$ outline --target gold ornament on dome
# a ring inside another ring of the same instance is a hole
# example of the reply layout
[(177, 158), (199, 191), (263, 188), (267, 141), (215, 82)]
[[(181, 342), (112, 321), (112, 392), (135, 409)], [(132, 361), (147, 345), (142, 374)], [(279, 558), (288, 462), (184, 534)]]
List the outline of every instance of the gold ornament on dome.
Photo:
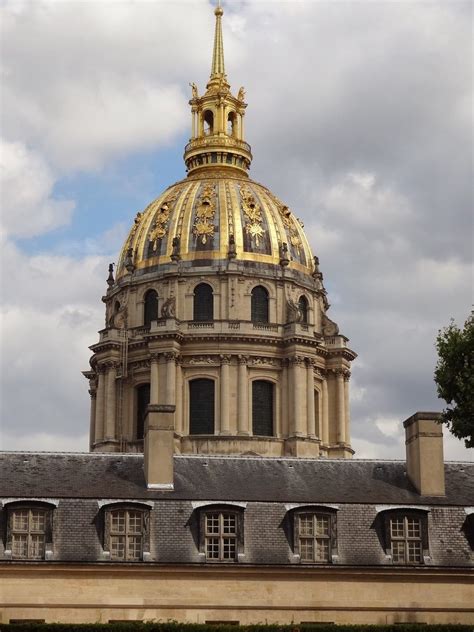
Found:
[(240, 188), (242, 203), (242, 209), (247, 221), (245, 224), (245, 232), (254, 240), (257, 247), (260, 245), (260, 241), (264, 234), (262, 211), (260, 204), (258, 204), (253, 193), (249, 187), (244, 185)]
[(149, 242), (153, 244), (153, 251), (157, 251), (157, 243), (159, 239), (163, 239), (167, 233), (168, 222), (171, 214), (172, 206), (180, 193), (180, 189), (176, 190), (164, 200), (155, 216), (153, 223), (151, 232), (149, 236)]
[(207, 183), (203, 187), (201, 194), (198, 199), (193, 230), (193, 234), (196, 239), (200, 240), (203, 245), (206, 245), (208, 239), (212, 239), (214, 237), (215, 229), (213, 222), (216, 210), (216, 198), (215, 185)]
[(296, 249), (299, 255), (300, 247), (302, 246), (302, 242), (295, 225), (291, 217), (292, 213), (288, 207), (280, 203), (274, 198), (277, 203), (278, 208), (279, 212), (288, 234), (290, 244)]

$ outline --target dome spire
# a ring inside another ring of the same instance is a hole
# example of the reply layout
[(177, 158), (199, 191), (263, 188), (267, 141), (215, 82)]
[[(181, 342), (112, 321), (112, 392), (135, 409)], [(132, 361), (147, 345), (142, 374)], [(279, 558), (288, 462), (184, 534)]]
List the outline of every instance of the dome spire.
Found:
[(214, 11), (216, 18), (211, 73), (204, 95), (199, 96), (196, 84), (191, 82), (192, 96), (190, 101), (192, 116), (192, 134), (189, 142), (186, 146), (184, 157), (187, 169), (189, 175), (224, 168), (246, 176), (252, 159), (250, 146), (244, 140), (245, 91), (242, 86), (235, 97), (231, 92), (225, 71), (222, 26), (223, 10), (220, 1)]
[(222, 20), (223, 10), (221, 6), (220, 0), (214, 12), (216, 17), (213, 55), (211, 73), (210, 79), (225, 77), (224, 52), (222, 30)]

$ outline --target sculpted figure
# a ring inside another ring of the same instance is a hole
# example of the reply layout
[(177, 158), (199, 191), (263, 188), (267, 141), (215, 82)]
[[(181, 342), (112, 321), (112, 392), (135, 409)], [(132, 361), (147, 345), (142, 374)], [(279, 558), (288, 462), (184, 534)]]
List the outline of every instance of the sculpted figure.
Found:
[(191, 86), (192, 90), (192, 97), (193, 99), (197, 99), (198, 97), (198, 90), (196, 84), (193, 82), (189, 84)]
[(245, 96), (245, 90), (243, 86), (239, 88), (238, 95), (237, 97), (239, 101), (244, 102)]
[(322, 316), (322, 332), (324, 336), (333, 336), (338, 335), (339, 331), (338, 325), (324, 314)]
[(169, 297), (163, 304), (161, 310), (161, 317), (164, 318), (173, 318), (175, 315), (175, 297)]
[(302, 317), (301, 311), (298, 304), (291, 298), (287, 300), (287, 323), (301, 322)]

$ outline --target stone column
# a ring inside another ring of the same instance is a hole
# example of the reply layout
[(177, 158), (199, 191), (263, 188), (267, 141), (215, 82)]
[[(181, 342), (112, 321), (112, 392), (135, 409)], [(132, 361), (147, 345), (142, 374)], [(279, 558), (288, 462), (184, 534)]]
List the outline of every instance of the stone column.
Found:
[(288, 420), (288, 407), (289, 409), (288, 400), (288, 362), (286, 358), (282, 360), (281, 379), (281, 417), (280, 428), (281, 436), (287, 437), (289, 433)]
[(307, 357), (306, 362), (307, 391), (307, 434), (311, 437), (316, 437), (315, 399), (314, 384), (313, 361)]
[(345, 412), (344, 387), (344, 376), (342, 370), (336, 370), (336, 408), (337, 430), (337, 443), (345, 443), (345, 418), (344, 420)]
[(102, 365), (97, 367), (98, 379), (98, 383), (96, 399), (95, 429), (95, 443), (98, 443), (102, 441), (104, 436), (104, 429), (105, 397), (105, 369)]
[(90, 439), (89, 441), (91, 450), (95, 441), (96, 427), (96, 390), (91, 388), (89, 392), (91, 398), (90, 415)]
[(238, 359), (238, 435), (249, 435), (250, 433), (249, 429), (248, 410), (248, 386), (247, 363), (247, 356), (239, 356)]
[(295, 436), (303, 436), (306, 434), (304, 426), (304, 404), (306, 399), (304, 394), (306, 381), (303, 363), (303, 358), (296, 356), (290, 359), (292, 379), (291, 380), (293, 411), (293, 426), (291, 434)]
[(345, 442), (350, 445), (350, 407), (349, 388), (350, 372), (346, 371), (344, 374), (344, 398), (345, 420)]
[(183, 432), (183, 397), (182, 390), (183, 386), (182, 381), (182, 369), (181, 364), (179, 358), (176, 365), (176, 403), (175, 420), (175, 424), (176, 432), (181, 433)]
[(322, 436), (321, 438), (324, 444), (329, 444), (329, 407), (328, 396), (327, 377), (323, 375), (322, 384)]
[(229, 387), (230, 387), (229, 380), (229, 367), (231, 356), (225, 355), (220, 356), (221, 363), (220, 374), (220, 435), (229, 435), (230, 431), (229, 408), (230, 404)]
[(173, 351), (165, 354), (166, 366), (166, 398), (165, 405), (174, 405), (176, 400), (176, 355)]
[(150, 404), (159, 404), (159, 353), (152, 353), (150, 360)]
[(116, 402), (116, 379), (117, 367), (116, 363), (113, 362), (109, 364), (107, 373), (106, 402), (106, 424), (105, 439), (114, 440), (116, 436), (115, 420)]

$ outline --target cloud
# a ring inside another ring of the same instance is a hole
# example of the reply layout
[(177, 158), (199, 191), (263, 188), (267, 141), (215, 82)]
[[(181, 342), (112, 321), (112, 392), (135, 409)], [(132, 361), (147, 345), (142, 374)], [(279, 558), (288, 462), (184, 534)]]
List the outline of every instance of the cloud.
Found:
[(1, 141), (0, 146), (0, 172), (1, 180), (0, 185), (2, 210), (0, 231), (3, 236), (30, 237), (47, 232), (69, 222), (75, 206), (73, 200), (62, 200), (53, 198), (53, 189), (55, 182), (55, 176), (41, 155), (36, 151), (29, 149), (22, 143)]

